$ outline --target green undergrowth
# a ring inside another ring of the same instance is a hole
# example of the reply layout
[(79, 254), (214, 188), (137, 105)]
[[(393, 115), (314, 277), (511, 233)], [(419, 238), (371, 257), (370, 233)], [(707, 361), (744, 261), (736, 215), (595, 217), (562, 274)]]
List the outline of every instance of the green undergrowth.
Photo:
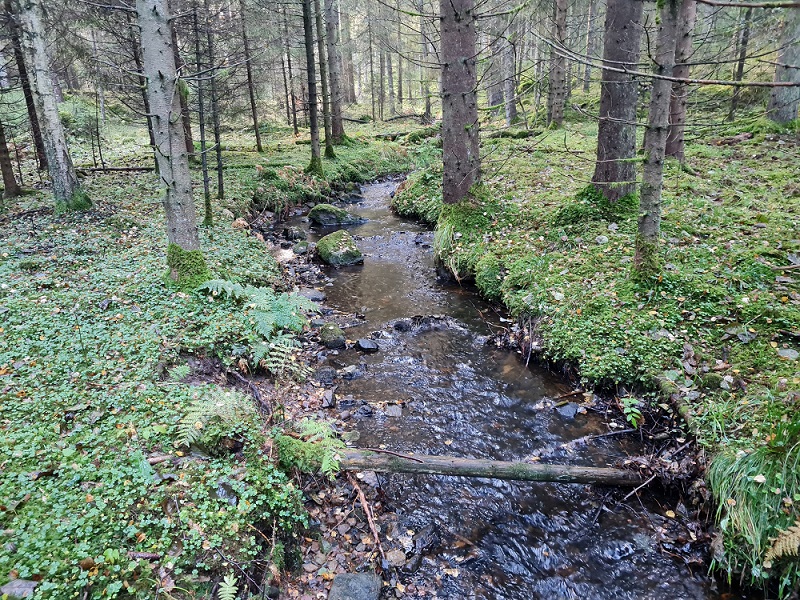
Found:
[[(659, 275), (641, 282), (632, 279), (637, 210), (635, 197), (608, 204), (590, 187), (596, 131), (595, 125), (578, 124), (538, 137), (535, 143), (510, 139), (485, 140), (484, 180), (471, 199), (458, 207), (442, 206), (440, 173), (427, 167), (412, 173), (393, 201), (397, 212), (437, 223), (435, 246), (437, 258), (461, 279), (472, 279), (485, 296), (500, 301), (532, 327), (545, 359), (572, 364), (586, 383), (611, 390), (638, 389), (655, 403), (664, 403), (664, 394), (676, 393), (689, 404), (698, 444), (713, 456), (709, 482), (719, 504), (720, 544), (726, 559), (716, 564), (752, 576), (753, 582), (781, 581), (785, 592), (798, 584), (797, 557), (783, 556), (764, 568), (765, 552), (773, 539), (797, 520), (800, 489), (797, 477), (777, 476), (796, 463), (800, 412), (800, 369), (799, 352), (800, 294), (797, 271), (778, 267), (794, 264), (800, 251), (800, 197), (795, 168), (800, 152), (796, 136), (774, 134), (723, 146), (698, 141), (687, 146), (687, 162), (698, 174), (690, 175), (673, 162), (666, 164), (662, 235), (659, 251), (664, 267)], [(756, 482), (753, 464), (762, 472), (768, 483)]]

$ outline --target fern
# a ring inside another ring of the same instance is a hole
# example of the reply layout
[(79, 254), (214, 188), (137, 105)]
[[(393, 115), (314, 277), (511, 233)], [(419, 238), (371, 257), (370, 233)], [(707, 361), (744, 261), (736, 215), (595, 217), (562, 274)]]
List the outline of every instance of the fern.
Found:
[(179, 382), (185, 378), (191, 373), (191, 369), (188, 365), (184, 364), (185, 365), (178, 365), (169, 370), (169, 375), (171, 380), (175, 382)]
[(204, 438), (208, 441), (213, 441), (209, 438), (217, 437), (213, 431), (209, 433), (209, 429), (224, 430), (229, 431), (246, 422), (256, 415), (256, 410), (248, 398), (236, 392), (226, 392), (207, 395), (195, 400), (188, 408), (187, 412), (180, 421), (175, 441), (175, 446), (189, 446), (200, 443)]
[(253, 347), (253, 359), (257, 365), (265, 369), (274, 375), (276, 379), (294, 378), (302, 380), (310, 374), (310, 369), (297, 360), (295, 352), (299, 345), (296, 339), (287, 334), (279, 334), (267, 342), (262, 342)]
[(233, 574), (227, 574), (219, 585), (218, 594), (218, 600), (235, 600), (238, 592), (237, 579)]
[(332, 479), (340, 469), (338, 451), (345, 447), (344, 443), (336, 437), (335, 431), (329, 423), (310, 419), (303, 419), (296, 427), (296, 435), (300, 438), (288, 435), (281, 435), (276, 438), (281, 464), (287, 469), (296, 468), (305, 473), (314, 473), (318, 471)]
[(237, 283), (224, 280), (210, 280), (199, 287), (198, 290), (208, 290), (214, 296), (222, 295), (234, 299), (239, 299), (245, 296), (245, 288)]
[(773, 560), (778, 559), (784, 556), (797, 556), (800, 552), (800, 519), (797, 519), (792, 527), (791, 525), (785, 530), (780, 531), (778, 537), (773, 539), (773, 543), (771, 547), (767, 552), (765, 559), (765, 565), (771, 564)]

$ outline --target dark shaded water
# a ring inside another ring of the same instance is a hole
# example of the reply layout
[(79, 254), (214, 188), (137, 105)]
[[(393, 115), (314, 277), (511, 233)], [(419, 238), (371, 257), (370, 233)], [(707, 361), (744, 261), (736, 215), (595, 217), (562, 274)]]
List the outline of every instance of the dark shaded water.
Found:
[[(343, 383), (336, 393), (368, 401), (374, 409), (373, 416), (355, 422), (361, 447), (382, 447), (398, 451), (515, 460), (539, 453), (544, 461), (603, 466), (640, 450), (627, 436), (609, 437), (567, 449), (560, 445), (586, 435), (608, 432), (610, 418), (571, 404), (554, 408), (552, 398), (570, 389), (547, 372), (526, 367), (517, 355), (485, 346), (483, 337), (498, 318), (476, 295), (461, 288), (437, 283), (432, 254), (432, 234), (416, 223), (400, 219), (388, 211), (393, 182), (365, 186), (363, 203), (351, 208), (370, 221), (351, 229), (366, 257), (364, 266), (329, 272), (335, 282), (325, 290), (331, 307), (365, 313), (365, 324), (347, 332), (349, 338), (372, 337), (380, 345), (379, 353), (365, 356), (349, 350), (335, 358), (345, 364), (360, 364), (365, 376)], [(394, 475), (383, 481), (390, 506), (403, 516), (403, 526), (416, 533), (433, 523), (438, 526), (440, 540), (413, 578), (437, 589), (439, 597), (501, 599), (615, 599), (718, 598), (713, 581), (660, 551), (655, 532), (666, 521), (662, 514), (675, 506), (651, 504), (647, 511), (633, 499), (635, 506), (601, 510), (603, 490), (580, 485), (521, 483), (476, 479)], [(450, 318), (416, 320), (409, 331), (396, 331), (395, 321), (417, 315), (442, 315)], [(312, 232), (311, 240), (326, 232)]]

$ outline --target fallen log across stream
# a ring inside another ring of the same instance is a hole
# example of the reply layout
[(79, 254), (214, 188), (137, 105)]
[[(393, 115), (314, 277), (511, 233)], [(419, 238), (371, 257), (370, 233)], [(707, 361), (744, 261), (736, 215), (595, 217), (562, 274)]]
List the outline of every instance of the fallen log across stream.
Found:
[(636, 486), (642, 484), (645, 478), (635, 471), (606, 467), (591, 467), (564, 465), (501, 461), (444, 456), (402, 454), (393, 452), (356, 449), (349, 449), (339, 452), (339, 463), (343, 470), (367, 470), (390, 473), (430, 474), (456, 476), (490, 478), (510, 480), (590, 484), (621, 486)]

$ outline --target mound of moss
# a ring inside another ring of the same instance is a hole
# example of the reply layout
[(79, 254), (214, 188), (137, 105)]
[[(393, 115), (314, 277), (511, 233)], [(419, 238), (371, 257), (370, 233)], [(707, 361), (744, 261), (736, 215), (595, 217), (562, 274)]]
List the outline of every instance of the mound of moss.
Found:
[(317, 244), (317, 251), (320, 259), (329, 264), (336, 267), (353, 265), (363, 263), (363, 256), (358, 248), (354, 239), (349, 233), (343, 230), (339, 230), (324, 237)]

